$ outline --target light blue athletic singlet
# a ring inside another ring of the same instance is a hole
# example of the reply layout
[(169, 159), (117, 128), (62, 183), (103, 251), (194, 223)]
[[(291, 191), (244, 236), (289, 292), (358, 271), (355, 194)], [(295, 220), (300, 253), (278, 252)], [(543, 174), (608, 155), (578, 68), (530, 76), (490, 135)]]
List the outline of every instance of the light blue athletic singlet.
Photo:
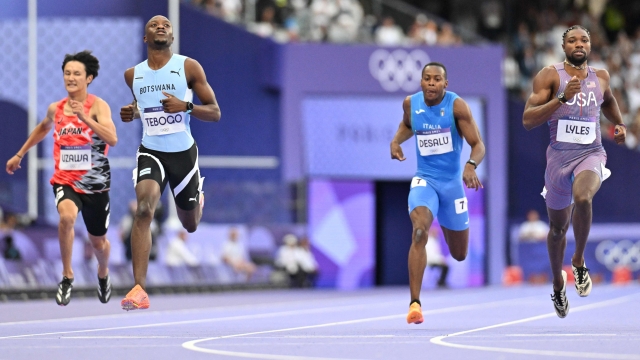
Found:
[(460, 156), (462, 148), (462, 139), (457, 130), (453, 113), (454, 102), (458, 95), (447, 90), (440, 104), (432, 106), (426, 105), (422, 91), (411, 96), (411, 117), (412, 129), (416, 138), (417, 163), (418, 163), (416, 175), (426, 179), (436, 179), (441, 180), (446, 179), (461, 178)]
[(165, 152), (178, 152), (188, 150), (195, 143), (190, 131), (190, 114), (183, 112), (168, 114), (164, 112), (160, 100), (167, 98), (162, 92), (168, 93), (184, 101), (193, 101), (193, 92), (188, 87), (185, 75), (185, 66), (186, 56), (174, 54), (168, 62), (162, 69), (155, 70), (149, 69), (147, 59), (134, 67), (133, 90), (143, 126), (142, 145), (149, 149)]

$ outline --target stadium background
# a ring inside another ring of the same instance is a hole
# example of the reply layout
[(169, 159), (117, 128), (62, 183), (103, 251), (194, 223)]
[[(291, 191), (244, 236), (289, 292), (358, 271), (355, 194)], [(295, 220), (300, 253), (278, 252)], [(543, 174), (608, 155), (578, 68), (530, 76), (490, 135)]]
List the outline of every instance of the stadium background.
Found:
[[(557, 55), (562, 29), (574, 23), (593, 21), (594, 53), (620, 82), (614, 88), (633, 138), (639, 138), (636, 101), (640, 43), (635, 27), (639, 9), (630, 6), (623, 14), (617, 1), (533, 1), (530, 8), (513, 1), (457, 1), (405, 2), (384, 0), (361, 2), (362, 26), (374, 33), (385, 16), (392, 16), (407, 35), (400, 43), (383, 45), (374, 37), (356, 37), (340, 43), (328, 33), (316, 41), (295, 35), (285, 20), (272, 25), (272, 34), (259, 33), (252, 20), (269, 2), (244, 1), (244, 11), (234, 18), (214, 7), (186, 2), (179, 4), (179, 52), (201, 62), (218, 99), (224, 116), (219, 124), (192, 121), (192, 130), (200, 151), (207, 200), (201, 228), (189, 238), (189, 247), (200, 256), (201, 266), (176, 270), (162, 266), (162, 250), (174, 230), (170, 225), (158, 241), (159, 255), (149, 268), (150, 284), (157, 287), (246, 284), (220, 263), (219, 250), (231, 227), (239, 228), (241, 239), (262, 269), (249, 285), (273, 284), (271, 262), (284, 234), (308, 235), (321, 270), (317, 286), (346, 289), (407, 283), (406, 257), (412, 228), (405, 209), (409, 181), (416, 166), (412, 139), (403, 146), (408, 159), (404, 164), (390, 161), (387, 148), (400, 119), (402, 98), (418, 90), (419, 71), (426, 61), (442, 61), (449, 69), (449, 88), (468, 100), (485, 139), (488, 155), (479, 169), (485, 189), (471, 195), (471, 247), (466, 262), (451, 264), (450, 284), (453, 288), (501, 283), (505, 267), (519, 264), (527, 275), (545, 273), (548, 267), (544, 244), (519, 243), (516, 230), (530, 208), (545, 214), (542, 189), (548, 131), (545, 125), (527, 133), (520, 124), (524, 101), (537, 68), (563, 59)], [(59, 69), (64, 54), (91, 48), (101, 62), (100, 74), (89, 90), (110, 103), (120, 142), (109, 153), (112, 169), (112, 207), (110, 231), (114, 284), (125, 288), (131, 284), (130, 265), (124, 257), (118, 227), (134, 194), (130, 176), (142, 128), (137, 123), (125, 124), (118, 119), (119, 107), (131, 101), (131, 93), (122, 80), (123, 71), (146, 58), (142, 37), (145, 22), (155, 14), (170, 15), (168, 2), (151, 0), (94, 2), (78, 1), (37, 1), (37, 66), (36, 119), (42, 120), (48, 104), (65, 96)], [(20, 262), (0, 260), (0, 292), (6, 294), (38, 292), (55, 287), (60, 271), (56, 225), (57, 217), (48, 180), (51, 175), (51, 136), (37, 148), (37, 189), (28, 186), (28, 159), (16, 175), (0, 174), (0, 205), (4, 211), (19, 214), (20, 225), (14, 236), (24, 258)], [(605, 139), (609, 167), (613, 173), (594, 200), (594, 225), (586, 260), (608, 282), (616, 265), (626, 265), (638, 276), (640, 247), (639, 190), (632, 183), (640, 174), (637, 142), (620, 148)], [(0, 45), (0, 120), (4, 129), (0, 158), (9, 159), (27, 138), (30, 75), (28, 1), (4, 0), (0, 28), (5, 36)], [(420, 19), (418, 12), (437, 23), (440, 33), (452, 23), (455, 33), (453, 42), (421, 43), (410, 37)], [(93, 264), (85, 262), (80, 220), (74, 253), (79, 285), (93, 286)], [(29, 193), (37, 194), (37, 217), (28, 205)], [(286, 14), (287, 1), (272, 2), (279, 15)], [(530, 33), (523, 35), (522, 21)], [(602, 242), (610, 248), (596, 250)], [(529, 48), (535, 51), (532, 66)]]

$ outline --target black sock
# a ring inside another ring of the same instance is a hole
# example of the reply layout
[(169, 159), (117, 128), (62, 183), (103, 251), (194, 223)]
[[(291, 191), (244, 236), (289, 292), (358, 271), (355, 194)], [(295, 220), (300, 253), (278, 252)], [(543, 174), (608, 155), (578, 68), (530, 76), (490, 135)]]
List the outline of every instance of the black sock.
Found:
[(410, 305), (410, 307), (412, 303), (413, 304), (414, 302), (421, 306), (421, 304), (420, 300), (416, 299), (412, 299), (414, 300), (411, 300)]

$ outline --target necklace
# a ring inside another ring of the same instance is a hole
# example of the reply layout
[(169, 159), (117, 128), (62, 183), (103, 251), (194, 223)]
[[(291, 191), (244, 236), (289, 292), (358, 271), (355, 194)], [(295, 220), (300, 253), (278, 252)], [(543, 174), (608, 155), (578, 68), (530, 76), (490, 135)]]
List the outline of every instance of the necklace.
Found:
[(564, 63), (578, 70), (584, 70), (586, 67), (586, 63), (581, 64), (583, 65), (577, 66), (569, 62), (565, 59)]

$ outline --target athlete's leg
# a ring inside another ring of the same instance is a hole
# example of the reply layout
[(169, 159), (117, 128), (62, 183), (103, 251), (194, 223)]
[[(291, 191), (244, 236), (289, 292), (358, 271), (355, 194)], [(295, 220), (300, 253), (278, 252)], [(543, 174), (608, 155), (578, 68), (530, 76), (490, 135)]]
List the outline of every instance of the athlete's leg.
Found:
[(153, 219), (156, 207), (161, 195), (160, 186), (155, 180), (146, 179), (141, 181), (135, 186), (137, 201), (137, 208), (134, 217), (131, 238), (132, 261), (135, 285), (139, 285), (144, 289), (146, 282), (146, 276), (148, 265), (151, 246), (152, 243), (150, 226)]
[(420, 296), (420, 291), (422, 286), (422, 282), (427, 260), (426, 245), (428, 238), (428, 233), (433, 221), (433, 216), (430, 210), (425, 206), (418, 206), (411, 211), (410, 216), (413, 226), (412, 241), (409, 253), (408, 262), (409, 272), (410, 292), (412, 300), (418, 300)]
[[(202, 217), (202, 211), (204, 202), (202, 188), (204, 178), (201, 178), (199, 168), (192, 175), (187, 184), (175, 196), (177, 215), (183, 226), (189, 233), (195, 232), (199, 224)], [(173, 188), (174, 193), (179, 189)]]
[(576, 267), (580, 267), (584, 266), (584, 253), (592, 221), (592, 200), (594, 196), (599, 189), (601, 184), (600, 177), (598, 174), (592, 171), (581, 171), (575, 178), (573, 185), (573, 195), (575, 207), (573, 211), (572, 221), (576, 245), (575, 253), (572, 258), (572, 264)]
[(177, 214), (180, 221), (185, 229), (190, 233), (195, 232), (198, 226), (202, 216), (202, 209), (198, 204), (194, 209), (190, 210), (183, 210), (176, 206)]
[(106, 235), (96, 236), (89, 234), (87, 234), (93, 247), (98, 263), (98, 278), (105, 278), (108, 274), (108, 265), (110, 253), (110, 243), (106, 237)]
[(443, 226), (441, 226), (446, 241), (451, 255), (455, 260), (460, 261), (464, 261), (468, 253), (469, 233), (469, 229), (458, 231), (448, 229)]
[(74, 275), (71, 264), (73, 243), (75, 236), (74, 227), (77, 217), (78, 211), (79, 211), (77, 206), (71, 199), (63, 199), (58, 204), (57, 208), (60, 216), (58, 230), (61, 256), (63, 267), (63, 276), (73, 280)]
[(548, 207), (547, 208), (550, 224), (550, 228), (547, 240), (547, 245), (553, 279), (553, 287), (554, 291), (561, 291), (564, 285), (564, 281), (562, 275), (562, 268), (566, 246), (566, 235), (569, 225), (571, 214), (572, 205), (569, 206), (561, 210), (555, 210)]

